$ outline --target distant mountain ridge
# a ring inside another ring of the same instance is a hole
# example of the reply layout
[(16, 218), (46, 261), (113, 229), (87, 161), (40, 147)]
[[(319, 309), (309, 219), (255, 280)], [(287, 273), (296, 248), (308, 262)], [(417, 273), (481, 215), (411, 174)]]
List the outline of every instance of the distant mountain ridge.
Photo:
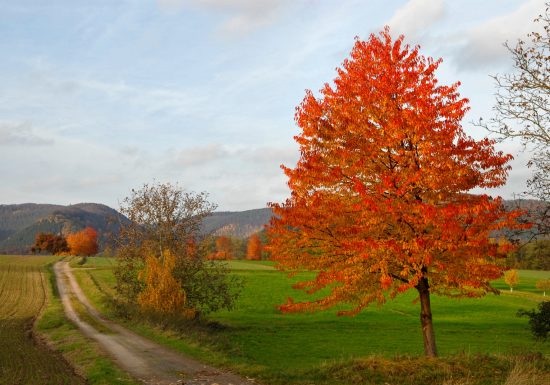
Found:
[[(25, 203), (27, 204), (0, 205), (0, 253), (9, 254), (27, 254), (34, 242), (36, 234), (40, 232), (50, 232), (63, 235), (80, 230), (88, 226), (95, 228), (100, 236), (100, 245), (106, 243), (112, 234), (118, 232), (120, 222), (129, 220), (117, 211), (103, 204), (89, 203), (81, 203), (67, 206), (50, 204), (41, 204)], [(272, 215), (271, 209), (266, 208), (237, 212), (215, 212), (203, 221), (202, 232), (241, 238), (246, 238), (253, 234), (262, 230), (264, 225), (268, 223)]]
[[(0, 205), (0, 253), (28, 254), (38, 232), (49, 232), (65, 234), (80, 230), (87, 226), (94, 227), (100, 235), (100, 245), (105, 244), (112, 234), (118, 232), (120, 222), (129, 220), (117, 211), (103, 204), (89, 203), (83, 203), (67, 206), (48, 204), (28, 204)], [(202, 226), (202, 232), (244, 239), (255, 233), (260, 232), (273, 216), (271, 208), (262, 208), (237, 212), (215, 212), (204, 220)], [(534, 212), (541, 210), (544, 206), (544, 202), (533, 200), (509, 200), (504, 202), (506, 209), (520, 208)]]
[(128, 219), (113, 209), (105, 205), (93, 203), (83, 203), (67, 206), (47, 204), (35, 204), (29, 203), (16, 205), (0, 205), (0, 253), (28, 253), (31, 246), (34, 242), (36, 234), (40, 232), (49, 232), (66, 235), (71, 232), (79, 231), (89, 225), (98, 231), (100, 244), (104, 244), (112, 234), (118, 231), (120, 221), (127, 221)]
[(273, 211), (269, 208), (256, 209), (237, 212), (215, 212), (203, 221), (202, 231), (205, 233), (212, 233), (216, 235), (222, 235), (240, 238), (246, 238), (255, 233), (260, 232), (273, 216)]

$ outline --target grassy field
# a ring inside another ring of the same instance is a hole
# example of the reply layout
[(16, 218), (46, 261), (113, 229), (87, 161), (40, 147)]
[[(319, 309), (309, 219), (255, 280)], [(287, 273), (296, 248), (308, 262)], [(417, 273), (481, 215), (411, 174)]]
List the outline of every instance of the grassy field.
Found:
[[(62, 306), (57, 296), (51, 266), (60, 257), (52, 256), (0, 256), (0, 384), (13, 385), (27, 385), (31, 384), (44, 385), (79, 384), (110, 385), (137, 384), (100, 352), (98, 346), (83, 337), (75, 326), (65, 319)], [(48, 345), (41, 340), (48, 340)]]
[[(191, 331), (181, 334), (171, 331), (164, 331), (142, 324), (129, 325), (139, 332), (182, 351), (215, 364), (236, 368), (246, 374), (264, 379), (272, 383), (340, 383), (333, 380), (322, 381), (323, 373), (338, 373), (338, 368), (347, 367), (374, 355), (378, 361), (398, 357), (420, 357), (423, 351), (419, 319), (419, 305), (412, 303), (416, 295), (412, 292), (401, 296), (380, 308), (372, 307), (354, 317), (337, 317), (334, 310), (308, 314), (282, 314), (275, 308), (290, 296), (298, 300), (306, 299), (305, 294), (290, 289), (290, 283), (301, 277), (289, 280), (286, 275), (273, 269), (268, 262), (231, 261), (232, 273), (244, 278), (245, 287), (236, 309), (231, 312), (219, 312), (210, 316), (211, 320), (218, 322), (221, 327)], [(499, 281), (494, 284), (503, 290), (501, 296), (489, 295), (480, 299), (453, 299), (433, 297), (432, 302), (434, 321), (438, 346), (441, 355), (452, 361), (458, 356), (470, 357), (473, 367), (479, 363), (478, 355), (494, 354), (500, 357), (538, 352), (546, 356), (550, 355), (550, 344), (534, 342), (527, 327), (527, 319), (515, 316), (518, 309), (535, 307), (543, 298), (541, 293), (535, 289), (535, 280), (550, 276), (550, 272), (520, 271), (520, 283), (513, 293), (509, 293), (504, 283)], [(105, 297), (113, 293), (112, 260), (91, 258), (83, 267), (96, 267), (77, 271), (77, 277), (89, 296), (103, 311), (112, 314)], [(423, 364), (414, 362), (415, 368)]]

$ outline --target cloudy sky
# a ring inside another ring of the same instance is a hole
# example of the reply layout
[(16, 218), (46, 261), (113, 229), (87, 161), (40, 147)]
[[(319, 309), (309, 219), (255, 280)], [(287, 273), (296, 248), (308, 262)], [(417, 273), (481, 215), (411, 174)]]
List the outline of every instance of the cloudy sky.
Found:
[[(369, 0), (97, 0), (91, 1), (69, 0), (0, 0), (0, 153), (0, 204), (32, 202), (66, 204), (95, 201), (115, 207), (132, 189), (152, 180), (177, 182), (188, 190), (207, 191), (220, 210), (241, 210), (262, 207), (269, 201), (280, 201), (289, 194), (279, 164), (294, 165), (299, 155), (292, 138), (298, 132), (293, 120), (295, 106), (303, 99), (305, 89), (318, 90), (335, 76), (335, 69), (348, 56), (356, 35), (364, 39), (390, 24), (393, 34), (404, 33), (408, 42), (420, 45), (423, 54), (444, 59), (437, 76), (444, 83), (462, 82), (461, 94), (470, 99), (472, 108), (464, 123), (465, 131), (479, 139), (487, 134), (470, 123), (481, 117), (490, 118), (495, 88), (489, 75), (512, 71), (511, 60), (502, 43), (513, 42), (533, 29), (532, 21), (544, 6), (544, 0), (411, 0), (407, 1)], [(516, 157), (507, 187), (491, 192), (508, 198), (522, 190), (530, 172), (525, 166), (529, 155), (512, 143), (499, 146)]]

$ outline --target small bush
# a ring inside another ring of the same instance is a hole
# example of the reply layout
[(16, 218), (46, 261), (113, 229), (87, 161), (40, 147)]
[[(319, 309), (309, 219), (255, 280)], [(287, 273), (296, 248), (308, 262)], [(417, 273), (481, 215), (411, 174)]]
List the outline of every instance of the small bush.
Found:
[(539, 303), (538, 310), (532, 310), (528, 311), (523, 309), (520, 309), (517, 314), (519, 316), (525, 316), (529, 317), (529, 325), (532, 333), (536, 339), (546, 340), (550, 331), (550, 301), (546, 301)]

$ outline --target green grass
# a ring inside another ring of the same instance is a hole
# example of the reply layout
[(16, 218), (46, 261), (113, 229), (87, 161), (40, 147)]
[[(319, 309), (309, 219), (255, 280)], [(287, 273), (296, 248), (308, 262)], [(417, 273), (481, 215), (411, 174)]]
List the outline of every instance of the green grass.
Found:
[[(517, 272), (519, 276), (519, 281), (518, 285), (514, 287), (514, 291), (517, 291), (525, 293), (531, 293), (542, 296), (542, 291), (535, 287), (536, 282), (543, 279), (550, 279), (550, 271), (521, 270)], [(495, 282), (494, 286), (500, 290), (509, 292), (509, 286), (505, 283), (503, 278)]]
[[(414, 303), (415, 293), (407, 293), (379, 308), (374, 306), (353, 317), (338, 317), (335, 310), (304, 314), (281, 314), (276, 306), (285, 302), (289, 296), (301, 301), (307, 298), (305, 294), (290, 287), (300, 276), (290, 279), (285, 274), (273, 269), (271, 263), (248, 261), (230, 261), (229, 266), (234, 274), (244, 278), (244, 290), (235, 310), (230, 312), (224, 311), (213, 314), (208, 318), (224, 326), (220, 328), (188, 330), (184, 333), (160, 329), (141, 323), (128, 324), (136, 331), (183, 352), (215, 364), (235, 368), (243, 373), (265, 379), (273, 383), (300, 383), (301, 379), (310, 379), (329, 375), (331, 365), (339, 366), (341, 362), (356, 362), (372, 356), (385, 359), (404, 355), (414, 357), (422, 356), (423, 348), (419, 317), (419, 305)], [(494, 284), (503, 290), (501, 295), (490, 295), (477, 299), (454, 299), (432, 296), (432, 307), (439, 353), (448, 360), (458, 356), (473, 357), (487, 354), (504, 356), (538, 352), (546, 356), (550, 355), (550, 344), (534, 342), (528, 329), (527, 319), (516, 317), (519, 308), (533, 308), (544, 297), (534, 286), (537, 280), (549, 276), (550, 272), (520, 271), (520, 285), (510, 294), (502, 280)], [(88, 296), (101, 308), (112, 316), (104, 297), (111, 292), (115, 281), (107, 261), (98, 261), (96, 269), (79, 270), (77, 274)], [(301, 277), (311, 275), (305, 272)]]

